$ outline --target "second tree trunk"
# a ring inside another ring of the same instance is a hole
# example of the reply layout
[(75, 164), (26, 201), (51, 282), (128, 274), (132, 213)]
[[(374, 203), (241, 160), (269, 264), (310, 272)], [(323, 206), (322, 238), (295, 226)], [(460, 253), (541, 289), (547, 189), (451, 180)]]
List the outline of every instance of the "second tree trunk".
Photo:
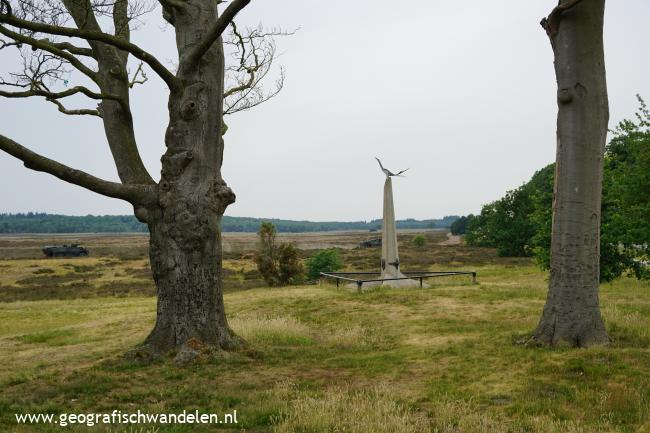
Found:
[(603, 47), (604, 0), (590, 0), (581, 2), (567, 10), (559, 12), (545, 23), (553, 47), (558, 91), (557, 147), (551, 252), (551, 269), (548, 295), (541, 319), (534, 335), (535, 339), (545, 344), (581, 347), (609, 342), (599, 307), (599, 258), (601, 201), (603, 160), (609, 116)]

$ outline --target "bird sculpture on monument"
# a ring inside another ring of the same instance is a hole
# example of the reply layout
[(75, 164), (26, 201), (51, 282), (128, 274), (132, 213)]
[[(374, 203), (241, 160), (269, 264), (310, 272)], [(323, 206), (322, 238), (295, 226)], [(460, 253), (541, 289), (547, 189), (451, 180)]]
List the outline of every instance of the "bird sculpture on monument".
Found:
[(396, 174), (387, 169), (383, 167), (382, 163), (379, 158), (375, 157), (381, 169), (386, 176), (388, 178), (394, 176), (398, 176), (403, 177), (402, 174), (403, 173), (410, 169), (409, 168), (400, 171)]

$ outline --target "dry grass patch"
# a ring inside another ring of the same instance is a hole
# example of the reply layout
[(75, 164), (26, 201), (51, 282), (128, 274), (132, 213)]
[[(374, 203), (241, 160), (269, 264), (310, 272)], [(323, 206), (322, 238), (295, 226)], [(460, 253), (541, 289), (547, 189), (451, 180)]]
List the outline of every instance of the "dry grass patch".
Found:
[(389, 385), (380, 385), (367, 390), (354, 390), (346, 388), (331, 388), (318, 395), (312, 395), (307, 393), (293, 392), (285, 385), (275, 392), (277, 397), (290, 401), (288, 408), (282, 411), (276, 419), (275, 433), (295, 433), (299, 432), (320, 433), (340, 432), (353, 433), (419, 433), (430, 431), (429, 422), (424, 414), (396, 400)]
[(359, 349), (363, 348), (367, 349), (375, 346), (383, 341), (376, 329), (360, 325), (352, 325), (350, 326), (343, 326), (324, 335), (323, 340), (329, 344), (336, 346)]
[(621, 306), (617, 304), (607, 304), (602, 307), (602, 312), (611, 337), (616, 344), (639, 346), (646, 346), (650, 345), (650, 319), (636, 311), (627, 311)]
[(616, 432), (606, 420), (596, 427), (587, 427), (578, 421), (568, 421), (546, 416), (523, 416), (514, 422), (495, 412), (489, 411), (473, 402), (444, 397), (423, 407), (405, 402), (412, 401), (412, 396), (401, 395), (400, 389), (386, 382), (366, 389), (355, 389), (348, 387), (333, 387), (318, 393), (299, 391), (291, 384), (284, 383), (277, 386), (272, 392), (273, 397), (281, 401), (287, 401), (286, 406), (275, 419), (274, 433), (296, 433), (300, 432), (319, 433), (341, 432), (350, 433), (520, 433), (611, 433)]
[(229, 324), (236, 333), (252, 343), (258, 343), (282, 345), (301, 345), (313, 343), (310, 328), (293, 317), (283, 316), (274, 316), (240, 315), (234, 317), (229, 320)]
[(605, 422), (596, 428), (586, 426), (576, 421), (567, 421), (548, 416), (523, 416), (516, 421), (506, 419), (497, 414), (485, 411), (471, 402), (448, 400), (444, 400), (435, 403), (430, 409), (432, 420), (432, 430), (426, 430), (435, 433), (593, 433), (597, 432), (604, 433), (615, 433)]

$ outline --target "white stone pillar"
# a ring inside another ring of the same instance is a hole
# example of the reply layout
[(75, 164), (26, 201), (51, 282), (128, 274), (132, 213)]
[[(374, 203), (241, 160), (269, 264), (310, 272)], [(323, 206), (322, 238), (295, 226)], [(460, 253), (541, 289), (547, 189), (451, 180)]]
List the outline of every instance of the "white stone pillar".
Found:
[[(397, 238), (396, 223), (393, 200), (392, 181), (392, 177), (387, 177), (384, 184), (383, 205), (382, 240), (381, 279), (400, 278), (405, 278), (400, 269)], [(382, 285), (396, 287), (412, 287), (419, 286), (419, 281), (408, 279), (403, 280), (389, 280), (382, 283)]]
[(396, 223), (394, 211), (392, 184), (392, 177), (387, 177), (384, 184), (383, 204), (382, 239), (381, 278), (399, 278), (403, 276), (399, 269), (399, 259), (396, 228)]

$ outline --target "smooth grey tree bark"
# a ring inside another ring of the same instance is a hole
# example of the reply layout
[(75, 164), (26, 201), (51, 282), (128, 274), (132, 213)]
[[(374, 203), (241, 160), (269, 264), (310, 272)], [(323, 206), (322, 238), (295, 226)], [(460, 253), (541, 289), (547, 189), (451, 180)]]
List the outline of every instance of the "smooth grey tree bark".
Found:
[(609, 341), (599, 308), (599, 245), (603, 160), (609, 116), (603, 43), (603, 31), (605, 0), (561, 0), (558, 6), (541, 23), (548, 35), (554, 52), (558, 110), (557, 125), (557, 146), (549, 290), (542, 316), (533, 336), (533, 340), (548, 345), (565, 345), (577, 347), (605, 344)]
[[(60, 92), (52, 91), (42, 75), (32, 74), (34, 68), (27, 68), (23, 77), (11, 83), (0, 82), (20, 91), (0, 90), (0, 96), (11, 98), (41, 96), (56, 104), (63, 113), (74, 115), (93, 115), (101, 118), (121, 182), (108, 182), (36, 154), (7, 137), (0, 135), (0, 149), (22, 160), (28, 168), (49, 173), (59, 178), (107, 196), (130, 201), (138, 219), (148, 224), (150, 231), (150, 260), (158, 295), (156, 324), (143, 347), (155, 355), (175, 350), (186, 355), (200, 347), (229, 350), (244, 346), (245, 342), (229, 329), (223, 304), (220, 228), (220, 221), (226, 207), (235, 201), (235, 195), (222, 178), (221, 171), (223, 152), (223, 109), (224, 89), (224, 54), (222, 34), (236, 15), (251, 0), (235, 0), (219, 15), (216, 1), (208, 0), (160, 0), (165, 19), (174, 27), (179, 60), (178, 71), (173, 73), (148, 52), (130, 42), (128, 12), (133, 7), (127, 1), (63, 0), (62, 13), (70, 15), (76, 27), (62, 26), (56, 16), (41, 15), (38, 8), (28, 8), (29, 3), (12, 3), (8, 0), (1, 0), (0, 33), (4, 38), (0, 49), (13, 46), (33, 51), (39, 71), (49, 71), (49, 78), (57, 80), (57, 61), (64, 61), (87, 76), (98, 91), (79, 86)], [(166, 152), (162, 157), (161, 182), (154, 182), (142, 163), (136, 144), (129, 102), (129, 89), (143, 77), (128, 77), (127, 60), (130, 54), (152, 69), (169, 87), (169, 122), (165, 137)], [(248, 78), (239, 82), (235, 91), (246, 92), (259, 82), (259, 74), (268, 72), (269, 63), (264, 64), (264, 57), (254, 51), (250, 56), (258, 63), (250, 66), (243, 54), (238, 67)], [(60, 101), (74, 94), (83, 94), (99, 102), (97, 109), (69, 110)], [(110, 34), (102, 30), (96, 17), (110, 9), (115, 30)], [(264, 100), (258, 91), (256, 99), (238, 99), (232, 110), (248, 108)], [(246, 43), (246, 37), (235, 30), (238, 43)]]

